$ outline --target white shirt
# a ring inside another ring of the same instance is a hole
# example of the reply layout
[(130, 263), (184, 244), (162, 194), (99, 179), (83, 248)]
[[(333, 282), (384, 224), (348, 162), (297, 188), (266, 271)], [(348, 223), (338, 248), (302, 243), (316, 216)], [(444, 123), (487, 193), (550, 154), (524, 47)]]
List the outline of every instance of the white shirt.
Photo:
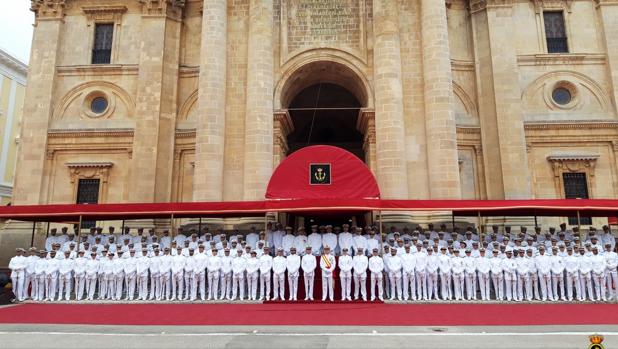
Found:
[(210, 256), (207, 260), (207, 266), (208, 272), (216, 272), (220, 270), (221, 270), (222, 265), (221, 256), (220, 258), (218, 254), (215, 256)]
[(401, 258), (397, 255), (391, 255), (387, 260), (388, 267), (389, 273), (394, 274), (400, 273), (402, 268), (402, 263)]
[(243, 275), (244, 271), (246, 270), (247, 264), (247, 259), (243, 257), (237, 257), (232, 259), (232, 269), (233, 275)]
[(259, 270), (260, 262), (258, 258), (256, 257), (252, 257), (248, 259), (247, 260), (246, 270), (249, 275), (250, 274), (257, 272)]
[(353, 266), (353, 260), (351, 256), (349, 255), (341, 255), (338, 260), (339, 267), (341, 271), (348, 272), (352, 270)]
[(369, 270), (373, 273), (381, 273), (384, 269), (384, 264), (383, 259), (379, 256), (373, 256), (369, 259), (368, 266)]
[[(297, 254), (291, 254), (287, 257), (286, 262), (286, 268), (288, 272), (288, 274), (292, 274), (296, 275), (298, 273), (301, 263), (301, 259), (299, 255)], [(308, 256), (310, 257), (315, 259), (316, 258), (312, 256)]]
[(315, 255), (319, 255), (322, 247), (322, 237), (319, 233), (316, 232), (312, 233), (308, 236), (308, 245), (312, 247), (312, 253)]
[(273, 265), (273, 258), (269, 255), (263, 254), (259, 259), (259, 263), (260, 261), (259, 268), (261, 274), (270, 273), (270, 271)]
[(363, 255), (357, 255), (353, 257), (353, 269), (355, 274), (361, 275), (366, 273), (368, 266), (369, 261), (368, 260), (367, 256)]
[(312, 272), (316, 269), (317, 265), (316, 257), (312, 255), (306, 255), (302, 257), (301, 261), (301, 265), (303, 272), (307, 273), (311, 273)]
[(275, 258), (274, 256), (272, 263), (272, 267), (274, 274), (281, 274), (285, 273), (287, 266), (287, 261), (285, 257), (283, 256), (276, 256)]

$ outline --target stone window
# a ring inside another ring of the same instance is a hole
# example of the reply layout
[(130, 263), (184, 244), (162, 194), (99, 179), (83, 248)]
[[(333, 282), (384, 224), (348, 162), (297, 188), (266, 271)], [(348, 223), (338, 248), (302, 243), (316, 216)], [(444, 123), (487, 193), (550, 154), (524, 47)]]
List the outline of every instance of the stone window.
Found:
[(569, 52), (563, 11), (543, 11), (543, 16), (548, 53), (567, 53)]
[[(548, 155), (547, 160), (551, 164), (554, 176), (557, 196), (564, 199), (585, 199), (594, 197), (595, 177), (595, 172), (596, 162), (599, 157), (599, 154), (584, 152), (558, 151)], [(592, 224), (590, 217), (580, 217), (580, 224), (584, 225), (588, 225)], [(569, 225), (577, 225), (577, 217), (569, 217)]]
[[(563, 173), (564, 195), (566, 199), (585, 199), (589, 198), (588, 191), (588, 186), (587, 182), (586, 173), (578, 172), (573, 173)], [(587, 225), (591, 225), (592, 221), (590, 217), (580, 217), (580, 224)], [(569, 217), (569, 225), (578, 225), (577, 217)]]
[[(83, 178), (78, 180), (76, 204), (96, 204), (98, 203), (100, 184), (100, 179)], [(96, 226), (96, 221), (82, 221), (82, 229), (88, 229)]]
[(110, 23), (98, 23), (95, 25), (94, 42), (92, 52), (92, 64), (110, 64), (111, 62), (112, 45), (113, 39), (113, 33), (114, 25)]

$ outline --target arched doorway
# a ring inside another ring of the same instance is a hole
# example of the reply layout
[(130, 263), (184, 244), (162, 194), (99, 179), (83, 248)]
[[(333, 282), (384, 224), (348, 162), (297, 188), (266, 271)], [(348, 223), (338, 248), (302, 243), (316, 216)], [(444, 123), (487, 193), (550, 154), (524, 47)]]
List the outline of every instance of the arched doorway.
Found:
[(275, 164), (280, 163), (285, 157), (298, 150), (311, 145), (330, 145), (342, 148), (352, 153), (364, 162), (375, 172), (375, 133), (372, 94), (367, 80), (361, 70), (347, 62), (331, 57), (335, 60), (312, 60), (302, 65), (294, 64), (284, 73), (275, 90), (275, 106), (279, 109), (275, 110), (274, 134), (275, 138), (274, 149)]
[(295, 129), (287, 136), (288, 148), (288, 155), (306, 146), (315, 145), (330, 145), (345, 149), (365, 161), (365, 154), (363, 150), (363, 134), (357, 130), (357, 122), (361, 105), (357, 98), (349, 91), (343, 87), (332, 83), (318, 83), (305, 88), (298, 93), (291, 102), (288, 108), (289, 115)]

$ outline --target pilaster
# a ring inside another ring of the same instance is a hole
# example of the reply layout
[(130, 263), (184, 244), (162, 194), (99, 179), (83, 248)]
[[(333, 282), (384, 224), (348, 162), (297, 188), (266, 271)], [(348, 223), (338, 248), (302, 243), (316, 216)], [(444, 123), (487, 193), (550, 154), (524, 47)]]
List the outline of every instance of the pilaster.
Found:
[(247, 77), (245, 128), (244, 169), (243, 179), (244, 185), (244, 200), (263, 200), (268, 182), (273, 170), (273, 73), (274, 60), (273, 55), (273, 0), (250, 0)]
[(198, 120), (196, 130), (195, 174), (193, 180), (193, 201), (221, 201), (223, 197), (223, 167), (226, 107), (227, 23), (227, 0), (206, 0), (203, 5), (202, 33), (201, 38), (201, 59), (198, 91)]
[(376, 163), (377, 175), (382, 197), (389, 199), (408, 199), (407, 173), (403, 107), (402, 75), (400, 41), (398, 18), (398, 2), (389, 0), (374, 0), (373, 24), (374, 40), (374, 58), (375, 110), (376, 144)]
[(470, 8), (473, 30), (480, 118), (484, 166), (487, 180), (486, 185), (488, 199), (529, 199), (532, 194), (531, 190), (530, 171), (528, 166), (521, 101), (521, 92), (519, 86), (517, 56), (511, 33), (516, 25), (513, 21), (513, 0), (470, 0)]
[(421, 7), (421, 16), (423, 59), (424, 96), (427, 145), (427, 153), (429, 176), (429, 184), (431, 199), (461, 199), (461, 193), (458, 162), (456, 124), (454, 113), (452, 79), (446, 10), (446, 6), (442, 1), (430, 0), (423, 0)]
[(614, 108), (618, 108), (618, 0), (595, 0), (600, 16), (601, 22), (601, 26), (604, 36), (605, 46), (607, 57), (607, 69), (611, 79), (612, 97)]
[(181, 17), (185, 1), (171, 0), (139, 0), (142, 4), (139, 73), (136, 103), (136, 123), (133, 150), (133, 159), (131, 173), (131, 191), (130, 200), (136, 202), (165, 202), (171, 199), (173, 156), (175, 130), (178, 71), (179, 62)]

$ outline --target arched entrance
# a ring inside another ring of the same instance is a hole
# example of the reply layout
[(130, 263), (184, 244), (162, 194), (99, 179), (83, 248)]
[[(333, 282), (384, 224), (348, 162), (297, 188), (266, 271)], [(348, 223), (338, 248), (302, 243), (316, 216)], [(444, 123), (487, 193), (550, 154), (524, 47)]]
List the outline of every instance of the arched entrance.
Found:
[(363, 135), (356, 127), (361, 104), (353, 94), (343, 87), (330, 83), (319, 83), (308, 87), (299, 92), (288, 107), (289, 114), (295, 130), (287, 136), (287, 140), (290, 154), (304, 147), (312, 145), (330, 145), (345, 149), (365, 161), (365, 155), (363, 149)]
[(368, 84), (357, 69), (340, 62), (330, 61), (313, 61), (298, 67), (285, 75), (277, 87), (275, 96), (279, 99), (275, 104), (281, 107), (275, 114), (275, 165), (287, 156), (305, 147), (313, 145), (331, 145), (347, 150), (356, 156), (374, 171), (375, 155), (375, 131), (373, 119), (374, 114), (372, 109), (368, 108), (370, 99)]

